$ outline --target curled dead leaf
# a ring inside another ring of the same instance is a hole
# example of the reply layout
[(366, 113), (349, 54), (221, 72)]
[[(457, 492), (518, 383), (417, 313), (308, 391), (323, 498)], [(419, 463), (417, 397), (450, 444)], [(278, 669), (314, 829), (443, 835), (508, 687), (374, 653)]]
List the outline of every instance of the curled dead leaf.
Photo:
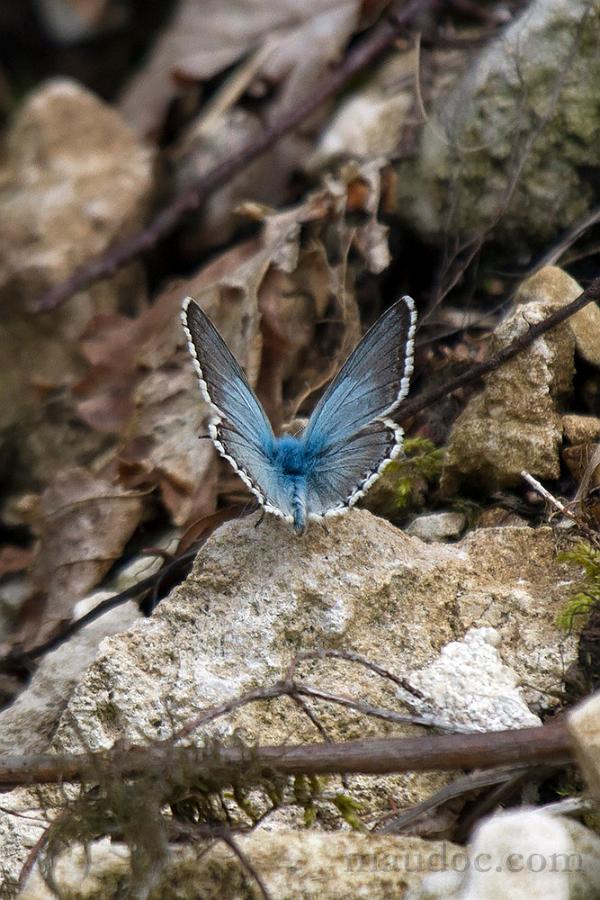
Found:
[(122, 555), (124, 548), (141, 520), (143, 512), (143, 497), (81, 468), (72, 468), (59, 473), (40, 498), (36, 526), (39, 543), (32, 567), (31, 575), (34, 586), (47, 597), (45, 630), (50, 630), (54, 625), (71, 617), (75, 603), (95, 586)]
[(31, 563), (33, 552), (31, 548), (14, 545), (5, 545), (0, 550), (0, 580), (8, 576), (16, 574), (25, 571)]
[(195, 82), (209, 80), (257, 48), (265, 48), (255, 77), (276, 83), (287, 80), (279, 102), (288, 107), (314, 83), (318, 81), (326, 67), (335, 60), (357, 26), (361, 4), (360, 0), (309, 0), (300, 6), (295, 0), (275, 0), (259, 3), (249, 3), (244, 0), (180, 0), (171, 24), (158, 40), (151, 54), (125, 90), (120, 104), (122, 113), (143, 134), (156, 128), (176, 90), (174, 74)]

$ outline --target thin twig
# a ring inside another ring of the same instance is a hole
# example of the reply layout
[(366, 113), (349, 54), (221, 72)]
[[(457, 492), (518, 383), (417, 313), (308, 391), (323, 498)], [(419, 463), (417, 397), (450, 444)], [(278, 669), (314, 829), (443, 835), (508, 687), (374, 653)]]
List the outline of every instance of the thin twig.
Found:
[(251, 877), (256, 883), (263, 897), (263, 900), (271, 900), (271, 896), (261, 876), (248, 857), (241, 849), (235, 841), (231, 832), (221, 829), (218, 836), (230, 849), (238, 859), (243, 869), (245, 869)]
[(587, 214), (577, 223), (565, 232), (552, 247), (543, 254), (522, 278), (529, 278), (545, 266), (557, 264), (559, 260), (564, 254), (586, 231), (600, 220), (600, 206), (596, 206), (592, 211)]
[[(400, 813), (388, 813), (375, 824), (371, 831), (382, 834), (396, 834), (401, 832), (423, 815), (436, 809), (452, 800), (463, 797), (471, 793), (509, 781), (520, 769), (510, 768), (473, 773), (457, 778), (424, 800)], [(526, 767), (525, 771), (530, 771), (530, 767)]]
[(579, 532), (586, 536), (595, 546), (598, 541), (598, 532), (587, 525), (582, 516), (578, 516), (557, 498), (553, 495), (536, 479), (527, 472), (523, 470), (520, 476), (557, 511), (575, 525)]
[(600, 444), (596, 444), (595, 449), (586, 467), (582, 477), (574, 499), (574, 503), (582, 503), (587, 496), (592, 477), (600, 464)]
[(389, 680), (418, 699), (425, 700), (425, 696), (422, 692), (415, 688), (404, 678), (393, 673), (354, 651), (345, 651), (333, 649), (321, 649), (310, 651), (303, 651), (294, 657), (294, 669), (289, 671), (287, 677), (293, 679), (292, 673), (299, 662), (330, 658), (353, 662), (358, 664), (372, 671), (385, 679)]
[[(290, 698), (309, 720), (321, 736), (325, 742), (334, 743), (333, 739), (329, 734), (327, 730), (320, 721), (307, 702), (299, 695), (293, 694)], [(350, 789), (347, 776), (342, 774), (341, 779), (345, 790), (349, 791)]]
[(165, 740), (165, 744), (188, 736), (198, 729), (251, 703), (283, 697), (309, 697), (353, 709), (366, 715), (400, 724), (422, 726), (452, 732), (465, 732), (464, 726), (456, 726), (431, 716), (401, 714), (393, 710), (374, 706), (365, 702), (319, 690), (303, 683), (285, 679), (267, 687), (262, 687), (205, 710), (196, 718), (187, 723), (175, 732), (172, 737)]
[[(466, 843), (470, 838), (473, 830), (479, 821), (491, 814), (494, 810), (503, 805), (517, 793), (531, 779), (532, 768), (526, 768), (515, 772), (512, 778), (503, 783), (496, 785), (492, 790), (476, 800), (475, 804), (467, 812), (460, 822), (453, 836), (457, 843)], [(548, 767), (534, 767), (540, 772), (548, 771)]]
[(224, 716), (251, 703), (275, 698), (287, 695), (286, 684), (282, 682), (278, 682), (266, 688), (258, 688), (243, 695), (202, 711), (200, 715), (174, 732), (172, 737), (167, 739), (162, 743), (169, 744), (188, 736), (195, 731), (219, 718)]
[(410, 0), (405, 3), (396, 3), (372, 32), (351, 50), (341, 64), (322, 79), (312, 92), (282, 114), (280, 118), (199, 178), (195, 184), (177, 197), (156, 216), (148, 226), (84, 264), (65, 280), (56, 285), (39, 298), (32, 307), (34, 312), (50, 311), (75, 294), (100, 280), (111, 276), (140, 254), (153, 248), (176, 228), (185, 214), (199, 208), (211, 194), (226, 184), (235, 176), (311, 115), (328, 100), (336, 95), (355, 75), (381, 55), (383, 51), (390, 47), (404, 26), (434, 6), (437, 0)]
[(185, 553), (152, 575), (131, 586), (123, 591), (101, 602), (87, 613), (68, 625), (58, 633), (43, 643), (28, 650), (12, 652), (0, 659), (0, 672), (22, 667), (27, 668), (37, 659), (55, 649), (92, 622), (114, 608), (154, 588), (156, 584), (165, 578), (167, 574), (172, 574), (174, 569), (179, 568), (183, 570), (190, 567), (196, 555), (196, 549)]
[[(433, 300), (426, 314), (425, 321), (460, 280), (479, 252), (488, 237), (498, 225), (511, 202), (525, 166), (535, 143), (551, 120), (555, 113), (567, 76), (572, 70), (572, 64), (580, 46), (586, 23), (590, 14), (591, 4), (589, 4), (577, 26), (573, 40), (553, 84), (546, 110), (529, 133), (522, 146), (515, 145), (512, 154), (514, 165), (509, 171), (508, 183), (503, 193), (502, 199), (490, 220), (474, 238), (468, 238), (461, 244), (457, 244), (450, 258), (446, 259), (438, 278)], [(517, 58), (516, 72), (521, 81), (525, 98), (526, 89)], [(514, 119), (517, 124), (520, 120), (520, 114)], [(458, 172), (454, 182), (454, 187), (459, 179)], [(455, 197), (454, 209), (458, 203)]]
[(20, 893), (33, 869), (41, 853), (48, 842), (53, 828), (60, 819), (66, 819), (66, 812), (62, 812), (60, 816), (45, 828), (30, 850), (21, 869), (16, 886), (17, 891)]
[(411, 725), (417, 725), (435, 728), (454, 733), (464, 733), (469, 730), (463, 725), (455, 725), (433, 716), (421, 715), (411, 715), (403, 714), (382, 707), (378, 707), (366, 702), (320, 690), (301, 683), (294, 683), (290, 689), (294, 693), (342, 706), (359, 712), (367, 716), (380, 719), (398, 724)]
[(523, 479), (532, 487), (535, 492), (539, 494), (553, 507), (564, 516), (573, 521), (577, 521), (575, 515), (567, 509), (564, 504), (553, 495), (536, 479), (532, 476), (526, 470), (522, 470), (520, 474)]
[(301, 696), (293, 695), (291, 698), (296, 705), (309, 720), (325, 742), (333, 743), (333, 739), (305, 700)]

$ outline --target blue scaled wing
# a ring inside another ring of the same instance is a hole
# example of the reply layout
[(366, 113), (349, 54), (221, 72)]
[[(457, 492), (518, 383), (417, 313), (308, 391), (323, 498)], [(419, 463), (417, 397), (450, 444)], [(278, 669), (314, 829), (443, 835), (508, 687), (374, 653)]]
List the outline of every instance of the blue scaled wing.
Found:
[(213, 416), (209, 424), (209, 432), (217, 450), (232, 466), (266, 509), (291, 521), (292, 515), (288, 500), (270, 458), (274, 440), (273, 431), (261, 405), (249, 384), (244, 373), (215, 327), (193, 299), (187, 297), (182, 306), (182, 321), (203, 397), (212, 406)]
[(413, 351), (416, 314), (412, 298), (405, 296), (398, 301), (376, 322), (351, 355), (314, 410), (303, 436), (307, 455), (312, 462), (307, 484), (307, 507), (311, 518), (338, 514), (354, 504), (376, 479), (386, 464), (401, 451), (403, 432), (389, 417), (407, 393), (413, 366)]

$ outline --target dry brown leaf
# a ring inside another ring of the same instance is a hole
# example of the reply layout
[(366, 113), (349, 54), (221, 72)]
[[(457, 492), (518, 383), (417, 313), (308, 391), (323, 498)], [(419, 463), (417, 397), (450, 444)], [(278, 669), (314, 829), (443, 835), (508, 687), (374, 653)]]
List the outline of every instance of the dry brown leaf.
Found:
[(261, 248), (260, 242), (253, 241), (227, 252), (189, 281), (170, 288), (160, 296), (154, 306), (136, 320), (124, 323), (111, 316), (97, 322), (83, 348), (85, 355), (94, 365), (79, 387), (80, 411), (88, 423), (99, 429), (110, 427), (124, 436), (117, 450), (118, 466), (113, 469), (127, 486), (159, 487), (164, 505), (177, 525), (214, 511), (216, 497), (216, 473), (214, 452), (211, 443), (198, 438), (206, 433), (207, 407), (202, 400), (184, 342), (179, 313), (183, 296), (192, 294), (216, 323), (254, 383), (260, 363), (261, 344), (256, 292), (269, 265), (269, 253)]
[(153, 305), (134, 320), (115, 315), (97, 316), (84, 336), (81, 350), (92, 366), (75, 389), (79, 415), (93, 428), (123, 436), (112, 465), (108, 461), (106, 471), (119, 476), (121, 483), (128, 486), (159, 487), (164, 504), (177, 524), (213, 511), (216, 494), (216, 478), (212, 445), (198, 439), (206, 430), (207, 409), (201, 398), (186, 349), (179, 316), (182, 298), (191, 292), (218, 325), (238, 357), (249, 368), (251, 380), (255, 379), (260, 362), (260, 341), (256, 290), (269, 264), (268, 256), (254, 240), (225, 254), (188, 282), (179, 284), (164, 292)]
[(12, 545), (6, 545), (0, 549), (0, 580), (6, 577), (26, 570), (30, 564), (33, 556), (33, 550), (29, 548)]
[(314, 239), (310, 247), (300, 253), (296, 270), (290, 274), (273, 269), (266, 278), (260, 293), (264, 347), (261, 374), (257, 389), (266, 410), (276, 430), (293, 418), (304, 400), (333, 376), (359, 337), (359, 318), (355, 299), (350, 291), (340, 288), (339, 273), (328, 263), (323, 245)]
[(36, 524), (39, 546), (32, 567), (32, 579), (36, 589), (47, 594), (46, 632), (59, 622), (70, 619), (75, 602), (97, 585), (116, 560), (120, 558), (124, 548), (140, 521), (143, 510), (142, 496), (130, 492), (81, 468), (72, 468), (59, 473), (40, 498)]
[(92, 366), (75, 387), (73, 393), (78, 398), (77, 407), (78, 415), (95, 430), (119, 434), (133, 413), (132, 393), (144, 367), (143, 357), (153, 358), (155, 366), (169, 359), (174, 353), (180, 340), (178, 328), (178, 297), (170, 293), (166, 293), (134, 320), (116, 314), (95, 316), (82, 337), (81, 352)]
[[(388, 263), (387, 231), (377, 220), (381, 180), (377, 164), (346, 165), (338, 178), (329, 177), (324, 188), (310, 195), (302, 204), (282, 212), (273, 212), (256, 204), (245, 204), (240, 211), (264, 222), (264, 239), (279, 247), (272, 252), (273, 267), (264, 281), (259, 297), (265, 346), (258, 392), (275, 427), (292, 419), (308, 396), (332, 378), (360, 337), (360, 321), (353, 289), (354, 278), (347, 261), (352, 247), (362, 258), (358, 264), (377, 272)], [(349, 223), (347, 218), (361, 216), (359, 227)]]
[[(362, 178), (360, 191), (352, 193), (349, 183), (334, 180), (293, 209), (277, 212), (252, 204), (242, 211), (263, 222), (263, 234), (224, 253), (190, 280), (169, 288), (135, 322), (112, 315), (96, 319), (81, 347), (92, 368), (78, 387), (80, 413), (93, 428), (118, 432), (122, 438), (110, 471), (128, 488), (160, 489), (162, 501), (175, 523), (182, 526), (214, 511), (218, 495), (232, 486), (222, 479), (218, 489), (213, 444), (198, 437), (207, 434), (208, 406), (202, 401), (178, 317), (182, 298), (190, 293), (215, 323), (261, 399), (276, 430), (293, 416), (301, 402), (333, 376), (359, 336), (359, 318), (346, 261), (349, 248), (360, 231), (347, 225), (344, 217), (350, 194), (354, 212), (376, 223), (378, 179), (369, 171), (351, 169), (351, 181)], [(329, 261), (328, 250), (336, 259)]]
[(248, 513), (248, 504), (242, 505), (233, 505), (225, 507), (214, 513), (195, 520), (190, 524), (182, 536), (177, 548), (177, 554), (180, 555), (184, 553), (194, 545), (203, 544), (213, 532), (226, 522), (235, 519), (240, 518)]
[[(134, 80), (123, 98), (122, 112), (142, 134), (157, 130), (168, 104), (184, 82), (204, 82), (238, 61), (239, 65), (169, 150), (169, 162), (174, 175), (175, 190), (182, 193), (194, 185), (202, 174), (262, 136), (264, 129), (285, 111), (293, 108), (316, 86), (332, 63), (336, 62), (358, 24), (360, 0), (286, 0), (249, 4), (247, 0), (182, 0), (172, 26), (159, 41), (146, 66)], [(237, 224), (231, 210), (248, 198), (277, 206), (286, 200), (291, 174), (302, 169), (313, 142), (302, 129), (281, 139), (270, 151), (261, 155), (206, 201), (181, 240), (180, 251), (191, 262), (205, 249), (229, 243)], [(243, 93), (267, 96), (256, 106), (237, 102)], [(309, 130), (317, 128), (319, 119), (328, 115), (325, 108), (308, 125)]]
[(143, 134), (153, 131), (162, 120), (164, 112), (176, 89), (175, 75), (196, 81), (204, 81), (214, 77), (250, 52), (267, 45), (259, 75), (276, 83), (287, 79), (277, 103), (288, 107), (320, 79), (326, 67), (336, 59), (356, 27), (361, 5), (360, 0), (275, 0), (251, 4), (245, 0), (181, 0), (171, 23), (157, 42), (151, 54), (125, 91), (120, 106), (125, 117)]
[(129, 476), (138, 479), (143, 475), (147, 483), (158, 485), (163, 502), (175, 524), (184, 524), (192, 515), (214, 510), (216, 478), (212, 472), (214, 454), (211, 442), (199, 439), (200, 435), (207, 433), (206, 424), (207, 410), (199, 394), (195, 374), (185, 354), (179, 353), (177, 362), (152, 372), (142, 379), (134, 395), (135, 412), (126, 432), (127, 437), (120, 452), (127, 461)]

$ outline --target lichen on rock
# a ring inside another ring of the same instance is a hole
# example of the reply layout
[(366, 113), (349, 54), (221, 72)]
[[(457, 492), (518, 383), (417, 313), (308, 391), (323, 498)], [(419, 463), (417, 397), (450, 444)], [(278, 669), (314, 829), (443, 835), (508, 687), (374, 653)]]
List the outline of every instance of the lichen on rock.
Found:
[[(588, 172), (600, 164), (600, 149), (595, 136), (598, 126), (596, 94), (600, 70), (600, 58), (597, 51), (600, 34), (600, 7), (589, 0), (535, 0), (527, 5), (519, 17), (479, 56), (469, 74), (447, 95), (438, 97), (435, 111), (424, 127), (418, 161), (401, 162), (398, 168), (399, 208), (425, 235), (441, 237), (449, 231), (472, 237), (494, 225), (496, 238), (514, 253), (518, 245), (524, 254), (576, 223), (599, 202)], [(452, 210), (452, 221), (448, 224), (448, 209)]]

